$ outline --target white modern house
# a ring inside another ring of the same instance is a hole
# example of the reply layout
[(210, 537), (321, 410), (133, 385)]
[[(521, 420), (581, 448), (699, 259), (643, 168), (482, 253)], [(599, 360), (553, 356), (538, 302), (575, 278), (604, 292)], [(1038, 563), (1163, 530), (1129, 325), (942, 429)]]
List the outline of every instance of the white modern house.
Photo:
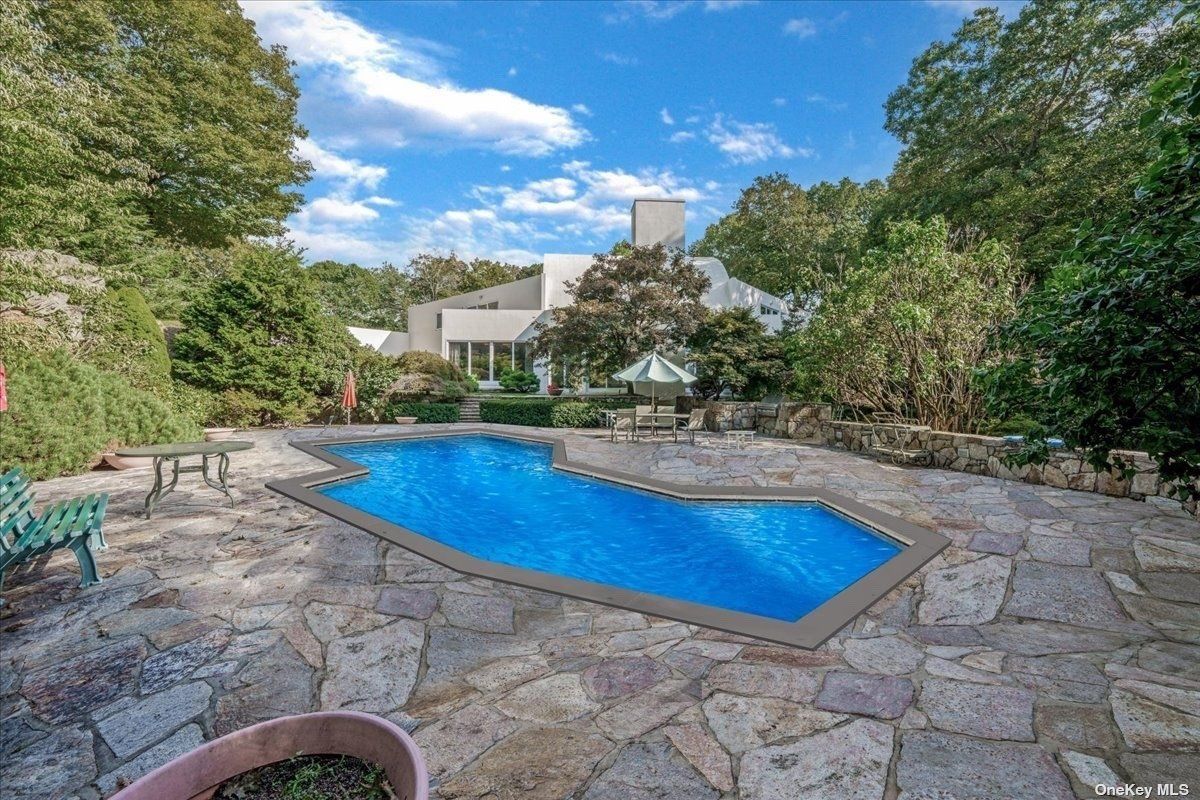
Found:
[[(474, 375), (482, 388), (495, 388), (505, 367), (534, 372), (542, 379), (542, 392), (550, 381), (544, 364), (532, 361), (529, 342), (536, 336), (535, 323), (549, 320), (553, 308), (572, 304), (565, 285), (579, 278), (595, 259), (589, 254), (545, 254), (542, 274), (505, 284), (410, 307), (408, 311), (408, 332), (401, 332), (351, 327), (349, 331), (363, 344), (385, 354), (397, 355), (413, 349), (437, 353)], [(744, 307), (752, 309), (769, 330), (778, 332), (789, 309), (784, 301), (730, 275), (719, 260), (708, 257), (691, 258), (692, 263), (710, 278), (711, 286), (704, 302), (713, 309)], [(684, 249), (684, 201), (671, 199), (638, 199), (633, 202), (631, 217), (631, 242), (638, 247), (660, 243), (670, 248)]]

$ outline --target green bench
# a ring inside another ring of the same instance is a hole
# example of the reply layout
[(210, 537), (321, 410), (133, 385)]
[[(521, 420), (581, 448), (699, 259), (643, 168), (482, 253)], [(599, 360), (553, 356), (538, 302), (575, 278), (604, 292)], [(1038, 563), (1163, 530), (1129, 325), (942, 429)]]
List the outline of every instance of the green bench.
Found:
[(9, 568), (57, 549), (68, 548), (76, 555), (82, 575), (81, 588), (101, 582), (92, 550), (108, 548), (101, 529), (108, 499), (108, 494), (94, 494), (65, 501), (46, 508), (39, 517), (33, 512), (34, 496), (28, 476), (17, 467), (0, 476), (0, 590), (3, 586), (4, 574)]

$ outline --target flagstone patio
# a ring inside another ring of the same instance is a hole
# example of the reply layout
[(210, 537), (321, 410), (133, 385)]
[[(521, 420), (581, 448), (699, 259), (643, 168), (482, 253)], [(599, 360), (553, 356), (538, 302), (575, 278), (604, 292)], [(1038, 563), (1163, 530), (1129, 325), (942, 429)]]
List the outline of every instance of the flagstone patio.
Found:
[(955, 544), (816, 652), (793, 649), (458, 574), (265, 490), (263, 480), (312, 472), (321, 465), (286, 443), (319, 431), (254, 431), (255, 449), (235, 456), (230, 480), (240, 501), (233, 509), (217, 493), (184, 480), (148, 522), (139, 513), (151, 479), (148, 471), (100, 472), (38, 484), (41, 502), (95, 490), (111, 492), (100, 585), (80, 591), (73, 557), (62, 553), (7, 580), (0, 615), (1, 793), (5, 798), (96, 799), (204, 740), (277, 715), (348, 707), (387, 716), (411, 730), (426, 754), (438, 798), (636, 798), (795, 800), (806, 798), (1091, 798), (1094, 783), (1200, 782), (1200, 522), (1171, 507), (941, 471), (896, 468), (843, 452), (767, 440), (743, 451), (665, 443), (612, 444), (589, 435), (567, 434), (571, 458), (682, 482), (824, 486), (950, 536)]

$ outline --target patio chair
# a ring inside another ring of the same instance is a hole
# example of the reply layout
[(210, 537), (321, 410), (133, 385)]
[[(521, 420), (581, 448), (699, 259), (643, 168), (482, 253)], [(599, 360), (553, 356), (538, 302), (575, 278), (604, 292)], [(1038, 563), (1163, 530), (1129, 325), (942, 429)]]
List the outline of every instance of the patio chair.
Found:
[(696, 409), (691, 411), (685, 425), (684, 429), (688, 434), (690, 444), (694, 445), (696, 440), (696, 433), (707, 430), (705, 423), (705, 409)]
[(636, 426), (639, 430), (644, 429), (650, 434), (653, 435), (660, 431), (675, 431), (675, 419), (660, 418), (656, 418), (652, 415), (656, 413), (655, 407), (650, 405), (638, 405), (636, 409), (637, 418), (636, 422)]
[(81, 588), (101, 582), (92, 549), (107, 549), (102, 527), (108, 499), (108, 494), (94, 494), (61, 502), (45, 509), (40, 516), (35, 517), (33, 512), (34, 496), (28, 476), (17, 467), (0, 476), (0, 590), (2, 590), (4, 575), (9, 568), (57, 549), (68, 548), (75, 554), (81, 570)]
[(613, 422), (610, 431), (611, 437), (611, 441), (616, 442), (618, 435), (624, 435), (627, 440), (636, 440), (637, 433), (635, 424), (636, 416), (636, 409), (620, 409), (615, 411)]

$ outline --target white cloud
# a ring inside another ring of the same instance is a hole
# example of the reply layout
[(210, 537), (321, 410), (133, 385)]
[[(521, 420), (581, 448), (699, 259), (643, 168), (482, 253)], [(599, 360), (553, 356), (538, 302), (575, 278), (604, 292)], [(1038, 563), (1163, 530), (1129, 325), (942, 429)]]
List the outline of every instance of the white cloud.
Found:
[(360, 201), (353, 201), (334, 196), (320, 197), (308, 203), (300, 213), (303, 220), (317, 224), (341, 224), (356, 225), (372, 221), (379, 217), (379, 212)]
[(806, 18), (793, 18), (786, 22), (783, 27), (784, 34), (802, 40), (815, 36), (817, 32), (816, 24), (810, 19)]
[(625, 0), (616, 4), (614, 12), (603, 17), (607, 23), (612, 24), (628, 21), (635, 18), (642, 18), (655, 21), (663, 21), (671, 19), (687, 9), (691, 4), (690, 0)]
[(508, 69), (507, 74), (508, 77), (515, 77), (518, 73), (518, 69), (514, 66)]
[(282, 3), (243, 0), (243, 8), (265, 42), (284, 44), (301, 67), (319, 70), (321, 93), (331, 94), (330, 102), (339, 102), (343, 116), (356, 121), (354, 135), (368, 135), (396, 147), (418, 142), (486, 148), (519, 155), (542, 156), (581, 144), (589, 136), (567, 109), (537, 103), (503, 90), (462, 88), (443, 76), (439, 62), (450, 51), (430, 42), (381, 35), (315, 0)]
[(675, 120), (670, 114), (668, 109), (664, 107), (659, 112), (662, 122), (666, 125), (670, 126), (675, 124)]
[(692, 140), (696, 138), (696, 134), (689, 131), (677, 131), (668, 138), (668, 141), (672, 143), (680, 143)]
[(571, 110), (581, 115), (591, 117), (593, 113), (588, 106), (582, 103), (576, 103), (571, 106)]
[(743, 7), (757, 4), (758, 0), (705, 0), (704, 9), (707, 12), (720, 12), (732, 10)]
[(360, 185), (373, 190), (387, 175), (387, 169), (381, 166), (365, 164), (356, 159), (343, 157), (322, 147), (312, 139), (296, 140), (295, 149), (300, 157), (312, 162), (315, 178), (326, 179), (336, 182), (346, 191)]
[(824, 106), (830, 109), (840, 111), (846, 109), (847, 104), (843, 102), (834, 101), (822, 94), (818, 93), (809, 93), (804, 98), (807, 103)]
[(387, 207), (397, 207), (401, 205), (401, 203), (395, 199), (379, 196), (372, 196), (362, 200), (362, 202), (371, 205)]
[(1007, 16), (1013, 13), (1017, 13), (1026, 0), (925, 0), (925, 4), (955, 15), (964, 16), (973, 15), (976, 10), (986, 7), (996, 7), (1002, 15)]
[(639, 63), (636, 57), (609, 51), (602, 51), (597, 54), (601, 60), (620, 66), (633, 66)]
[(728, 119), (719, 113), (706, 130), (706, 137), (732, 164), (748, 164), (766, 160), (770, 158), (790, 158), (798, 156), (808, 157), (813, 154), (810, 149), (788, 146), (778, 134), (773, 125), (766, 123), (744, 123)]
[(782, 107), (787, 105), (787, 102), (786, 98), (781, 97), (777, 97), (772, 99), (772, 104), (777, 107)]

